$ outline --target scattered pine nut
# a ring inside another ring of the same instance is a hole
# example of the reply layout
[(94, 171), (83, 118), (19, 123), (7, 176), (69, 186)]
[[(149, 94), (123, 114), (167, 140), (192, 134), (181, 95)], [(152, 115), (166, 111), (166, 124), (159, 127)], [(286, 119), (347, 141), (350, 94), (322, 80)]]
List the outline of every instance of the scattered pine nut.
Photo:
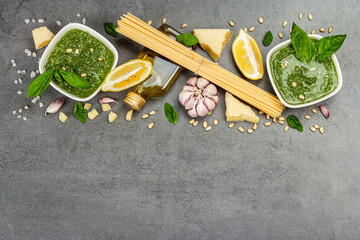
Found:
[(198, 125), (199, 121), (195, 121), (193, 124), (194, 128), (195, 127)]
[(61, 67), (62, 70), (66, 70), (66, 67)]
[(187, 26), (187, 24), (185, 23), (181, 25), (181, 28), (186, 28)]
[(284, 28), (287, 26), (288, 22), (289, 21), (284, 20), (283, 23), (282, 27), (283, 25), (283, 29)]
[(243, 30), (246, 32), (249, 30), (245, 27)]
[(133, 113), (134, 110), (131, 110), (127, 112), (126, 117), (126, 121), (129, 121), (127, 122), (131, 121)]
[(257, 129), (257, 123), (254, 123), (252, 129), (255, 130)]
[(289, 31), (290, 35), (292, 32), (292, 28), (290, 28)]
[(311, 32), (311, 34), (315, 34), (316, 32), (316, 30), (314, 28)]
[(229, 24), (232, 28), (234, 26), (234, 22), (230, 20), (229, 23)]
[(323, 76), (326, 78), (330, 77), (326, 74), (326, 75)]
[(253, 32), (255, 30), (255, 26), (254, 28), (253, 26), (249, 28), (249, 32)]
[(212, 114), (212, 111), (209, 111), (207, 115), (208, 115), (208, 116)]
[(285, 133), (286, 132), (289, 130), (289, 126), (285, 126), (284, 129)]
[(302, 94), (300, 94), (299, 97), (299, 99), (304, 100), (305, 98), (306, 97)]
[(230, 128), (231, 128), (235, 126), (235, 125), (236, 124), (232, 123), (227, 126)]
[(148, 20), (147, 23), (148, 25), (152, 25), (152, 20)]
[(278, 123), (282, 125), (286, 124), (285, 123), (285, 121), (281, 120), (279, 120)]
[(148, 114), (144, 114), (143, 116), (142, 114), (142, 119), (145, 119), (149, 117), (149, 115)]
[(314, 108), (313, 107), (312, 111), (314, 114), (318, 113), (318, 110)]
[(261, 16), (258, 20), (260, 24), (263, 24), (264, 21), (262, 17)]
[(67, 54), (68, 53), (71, 53), (73, 50), (70, 48), (66, 49)]
[(209, 131), (213, 128), (210, 126), (209, 126), (205, 128), (205, 131)]
[(273, 123), (269, 122), (264, 123), (265, 126), (269, 126)]
[(246, 131), (250, 134), (254, 132), (254, 130), (253, 129), (249, 129)]
[(321, 128), (320, 127), (318, 124), (316, 124), (313, 126), (317, 129)]
[(273, 118), (273, 122), (276, 123), (277, 119), (275, 118)]
[(267, 114), (266, 117), (267, 121), (268, 120), (270, 119), (270, 115)]
[(245, 131), (243, 127), (239, 127), (238, 130), (243, 133), (245, 132)]
[(280, 39), (281, 37), (281, 40), (284, 36), (283, 33), (280, 32), (278, 35)]
[(147, 129), (151, 129), (154, 125), (154, 122), (150, 123), (147, 127), (149, 128)]
[(76, 49), (74, 53), (78, 55), (80, 50), (78, 49)]
[(333, 27), (331, 25), (328, 29), (328, 33), (331, 33), (333, 31)]
[(81, 73), (80, 76), (82, 77), (86, 77), (87, 74), (85, 73)]
[(301, 14), (300, 12), (298, 16), (299, 20), (301, 20), (303, 15), (302, 16), (302, 12)]
[(313, 19), (313, 18), (312, 14), (308, 14), (308, 18), (311, 22)]
[(149, 114), (151, 116), (156, 114), (156, 111), (152, 110), (154, 111), (150, 111)]
[(319, 31), (321, 32), (325, 32), (327, 30), (324, 28), (320, 28)]
[(189, 122), (189, 124), (194, 124), (194, 123), (196, 120), (195, 119), (191, 119)]
[(263, 115), (264, 113), (264, 112), (260, 110), (258, 113), (260, 114), (258, 115)]
[(324, 127), (320, 127), (319, 131), (320, 131), (321, 134), (324, 134)]
[(209, 127), (208, 126), (206, 119), (203, 123), (203, 127), (205, 128)]
[(285, 121), (285, 117), (281, 116), (279, 117), (279, 121)]
[(215, 127), (217, 124), (218, 126), (218, 120), (216, 118), (213, 123)]
[(311, 117), (310, 115), (305, 115), (304, 118), (309, 120)]
[(163, 24), (165, 24), (167, 20), (166, 18), (163, 18), (162, 21)]
[(103, 61), (103, 59), (104, 58), (100, 57), (99, 56), (98, 61)]
[(292, 82), (292, 87), (296, 87), (297, 86), (296, 82)]
[(316, 128), (312, 126), (309, 127), (312, 132), (315, 132), (316, 130)]

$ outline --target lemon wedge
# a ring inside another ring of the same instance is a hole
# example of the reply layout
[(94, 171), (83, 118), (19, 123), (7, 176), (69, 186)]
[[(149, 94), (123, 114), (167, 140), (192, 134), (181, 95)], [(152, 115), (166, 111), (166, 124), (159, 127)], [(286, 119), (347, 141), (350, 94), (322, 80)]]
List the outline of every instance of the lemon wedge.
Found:
[(263, 61), (261, 52), (259, 47), (255, 40), (246, 32), (242, 29), (240, 29), (239, 34), (234, 41), (232, 45), (232, 51), (234, 59), (238, 67), (245, 77), (252, 80), (258, 80), (262, 78), (264, 74)]
[(153, 68), (152, 64), (150, 61), (138, 59), (134, 59), (121, 65), (117, 67), (113, 70), (107, 75), (103, 84), (101, 90), (105, 92), (109, 91), (114, 92), (118, 92), (127, 89), (136, 85), (142, 82), (148, 78), (152, 72)]

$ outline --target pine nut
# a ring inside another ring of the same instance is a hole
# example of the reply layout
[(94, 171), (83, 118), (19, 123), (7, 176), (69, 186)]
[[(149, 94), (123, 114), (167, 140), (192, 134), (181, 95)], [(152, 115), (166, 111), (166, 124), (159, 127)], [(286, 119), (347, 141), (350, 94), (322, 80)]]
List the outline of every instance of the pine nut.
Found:
[(301, 20), (303, 15), (302, 16), (302, 12), (301, 14), (300, 12), (298, 16), (299, 20)]
[(311, 117), (310, 115), (305, 115), (304, 118), (309, 120)]
[(218, 126), (218, 120), (215, 119), (213, 123), (215, 127), (217, 124)]
[(234, 22), (230, 20), (229, 23), (229, 24), (232, 28), (234, 26)]
[(253, 26), (249, 28), (249, 32), (253, 32), (255, 30), (255, 26), (254, 28)]
[(163, 24), (165, 24), (167, 20), (166, 18), (163, 18), (162, 21)]
[(73, 50), (70, 48), (66, 49), (67, 54), (68, 53), (71, 53)]
[(199, 121), (195, 121), (193, 124), (194, 128), (195, 127), (198, 125)]
[(260, 114), (258, 115), (263, 115), (264, 113), (264, 112), (260, 110), (258, 113)]
[(312, 111), (314, 114), (318, 113), (318, 110), (314, 108), (313, 107)]
[(268, 120), (270, 119), (270, 115), (267, 114), (266, 117), (267, 121)]
[(257, 123), (254, 123), (253, 127), (251, 128), (254, 130), (258, 129), (257, 128)]
[(147, 23), (148, 25), (152, 25), (152, 20), (148, 20)]
[(321, 128), (320, 127), (318, 124), (316, 124), (313, 126), (317, 129)]
[(187, 24), (185, 23), (181, 25), (181, 28), (186, 28), (187, 26)]
[(189, 124), (194, 124), (195, 120), (196, 119), (191, 119), (189, 122)]
[(103, 59), (104, 58), (100, 57), (99, 56), (98, 61), (103, 61)]
[(285, 117), (281, 116), (279, 117), (279, 121), (284, 121), (285, 119)]
[(208, 115), (208, 116), (212, 114), (212, 111), (209, 111), (207, 115)]
[(292, 87), (296, 87), (297, 86), (296, 82), (292, 82)]
[(283, 23), (282, 27), (283, 25), (283, 29), (284, 28), (287, 26), (288, 22), (289, 21), (284, 20)]
[(208, 126), (206, 119), (203, 123), (203, 127), (205, 128), (209, 127)]
[(149, 117), (149, 115), (148, 114), (144, 114), (143, 116), (142, 114), (142, 119), (145, 119)]
[(324, 28), (320, 28), (319, 31), (321, 32), (325, 32), (327, 30)]
[(231, 128), (235, 126), (234, 122), (233, 124), (232, 122), (231, 125), (230, 123), (228, 127)]
[(77, 54), (79, 54), (79, 49), (76, 49), (74, 53)]
[(275, 118), (273, 118), (273, 122), (276, 123), (277, 119)]
[(249, 129), (246, 131), (250, 134), (254, 132), (254, 130), (253, 129)]
[(320, 131), (321, 134), (324, 134), (324, 127), (320, 127), (319, 131)]
[(82, 77), (86, 77), (87, 74), (85, 73), (81, 73), (80, 76)]
[(290, 28), (289, 31), (290, 35), (292, 32), (292, 28)]
[(285, 126), (284, 129), (285, 133), (286, 132), (289, 130), (289, 126)]
[(299, 99), (304, 100), (305, 98), (306, 97), (302, 94), (300, 94), (299, 97)]
[(243, 133), (245, 132), (245, 131), (243, 127), (239, 127), (238, 130)]
[(265, 126), (269, 126), (273, 123), (269, 122), (264, 123)]
[(245, 27), (243, 30), (246, 32), (249, 30)]
[(331, 33), (333, 31), (333, 27), (331, 27), (333, 26), (329, 27), (328, 32), (329, 33)]
[(308, 18), (311, 22), (313, 19), (313, 18), (312, 14), (308, 14)]
[(209, 131), (213, 128), (210, 126), (209, 126), (205, 128), (205, 131)]
[(286, 124), (285, 123), (285, 121), (279, 120), (278, 123), (282, 125)]
[(150, 129), (154, 126), (154, 122), (150, 123), (147, 127)]
[(131, 110), (127, 112), (126, 117), (126, 121), (131, 121), (133, 113), (133, 110)]
[(156, 111), (152, 110), (154, 111), (150, 111), (149, 114), (151, 116), (156, 114)]
[(309, 127), (312, 132), (315, 132), (316, 130), (316, 128), (312, 126)]
[(283, 33), (280, 32), (278, 35), (280, 39), (281, 37), (281, 40), (284, 36)]
[(262, 17), (261, 16), (258, 20), (260, 24), (263, 24), (264, 21)]

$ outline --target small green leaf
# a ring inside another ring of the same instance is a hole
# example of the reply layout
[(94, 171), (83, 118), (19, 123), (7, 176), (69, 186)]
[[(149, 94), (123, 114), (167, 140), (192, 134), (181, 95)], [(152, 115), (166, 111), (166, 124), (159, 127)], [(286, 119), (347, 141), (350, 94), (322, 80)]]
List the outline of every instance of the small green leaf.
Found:
[(268, 33), (267, 31), (264, 37), (263, 43), (265, 47), (271, 44), (273, 40), (273, 36), (271, 32), (272, 31), (268, 31)]
[(91, 86), (91, 84), (82, 77), (80, 75), (67, 71), (62, 70), (58, 70), (61, 75), (65, 81), (69, 83), (72, 86), (78, 88), (90, 88)]
[(75, 105), (74, 112), (75, 117), (79, 120), (85, 124), (87, 121), (87, 112), (83, 107), (81, 102), (77, 102)]
[(32, 81), (29, 85), (27, 89), (27, 97), (29, 98), (38, 96), (42, 94), (46, 89), (49, 85), (53, 77), (54, 71), (56, 70), (48, 70), (40, 75)]
[(343, 43), (346, 37), (346, 35), (334, 35), (336, 36), (331, 36), (325, 37), (321, 39), (315, 43), (316, 55), (315, 59), (318, 61), (322, 61), (329, 57), (338, 50), (339, 50)]
[(164, 104), (164, 109), (165, 115), (169, 122), (174, 123), (172, 124), (176, 124), (178, 120), (178, 115), (176, 111), (172, 106), (171, 104), (167, 103)]
[(106, 32), (111, 35), (115, 37), (117, 37), (121, 35), (116, 31), (116, 27), (114, 23), (109, 22), (105, 22), (104, 25)]
[(181, 34), (176, 37), (176, 40), (184, 45), (188, 47), (192, 46), (198, 43), (199, 42), (198, 38), (194, 35), (190, 33), (183, 33), (185, 34)]
[(295, 116), (294, 115), (290, 115), (286, 118), (288, 125), (292, 128), (299, 130), (297, 131), (303, 132), (303, 128), (302, 124), (299, 119)]
[(294, 22), (292, 26), (291, 41), (293, 46), (296, 53), (296, 55), (299, 59), (301, 61), (304, 63), (306, 62), (309, 63), (312, 61), (315, 55), (315, 47), (310, 37), (298, 26), (297, 26)]

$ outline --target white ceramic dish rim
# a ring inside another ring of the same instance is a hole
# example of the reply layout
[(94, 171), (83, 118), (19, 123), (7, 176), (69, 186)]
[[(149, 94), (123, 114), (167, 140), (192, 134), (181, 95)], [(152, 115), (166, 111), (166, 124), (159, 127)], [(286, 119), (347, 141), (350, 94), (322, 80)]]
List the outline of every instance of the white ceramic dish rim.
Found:
[[(331, 97), (338, 93), (342, 86), (343, 82), (342, 75), (339, 63), (334, 53), (332, 56), (331, 56), (335, 66), (337, 72), (338, 80), (338, 84), (337, 86), (332, 92), (325, 96), (321, 98), (311, 102), (302, 104), (295, 105), (287, 103), (282, 97), (278, 90), (276, 85), (272, 77), (270, 66), (270, 59), (274, 52), (282, 48), (283, 48), (291, 43), (291, 39), (289, 39), (277, 45), (271, 49), (267, 55), (266, 62), (268, 75), (271, 83), (275, 91), (275, 92), (279, 99), (286, 107), (291, 108), (298, 108), (307, 107), (318, 103), (330, 98)], [(315, 34), (309, 34), (308, 36), (313, 39), (317, 40), (322, 38), (322, 36)]]
[[(104, 37), (99, 33), (89, 27), (82, 24), (76, 23), (70, 23), (62, 28), (55, 36), (47, 47), (42, 56), (39, 63), (39, 69), (40, 73), (45, 72), (45, 65), (50, 54), (58, 41), (63, 37), (65, 33), (72, 29), (79, 29), (87, 32), (100, 41), (106, 46), (108, 47), (110, 51), (114, 54), (114, 62), (111, 69), (112, 71), (116, 67), (118, 60), (118, 53), (115, 47)], [(51, 86), (64, 95), (74, 100), (83, 102), (88, 101), (95, 97), (99, 92), (101, 90), (101, 86), (91, 95), (85, 98), (78, 97), (64, 90), (51, 81), (50, 84)]]

